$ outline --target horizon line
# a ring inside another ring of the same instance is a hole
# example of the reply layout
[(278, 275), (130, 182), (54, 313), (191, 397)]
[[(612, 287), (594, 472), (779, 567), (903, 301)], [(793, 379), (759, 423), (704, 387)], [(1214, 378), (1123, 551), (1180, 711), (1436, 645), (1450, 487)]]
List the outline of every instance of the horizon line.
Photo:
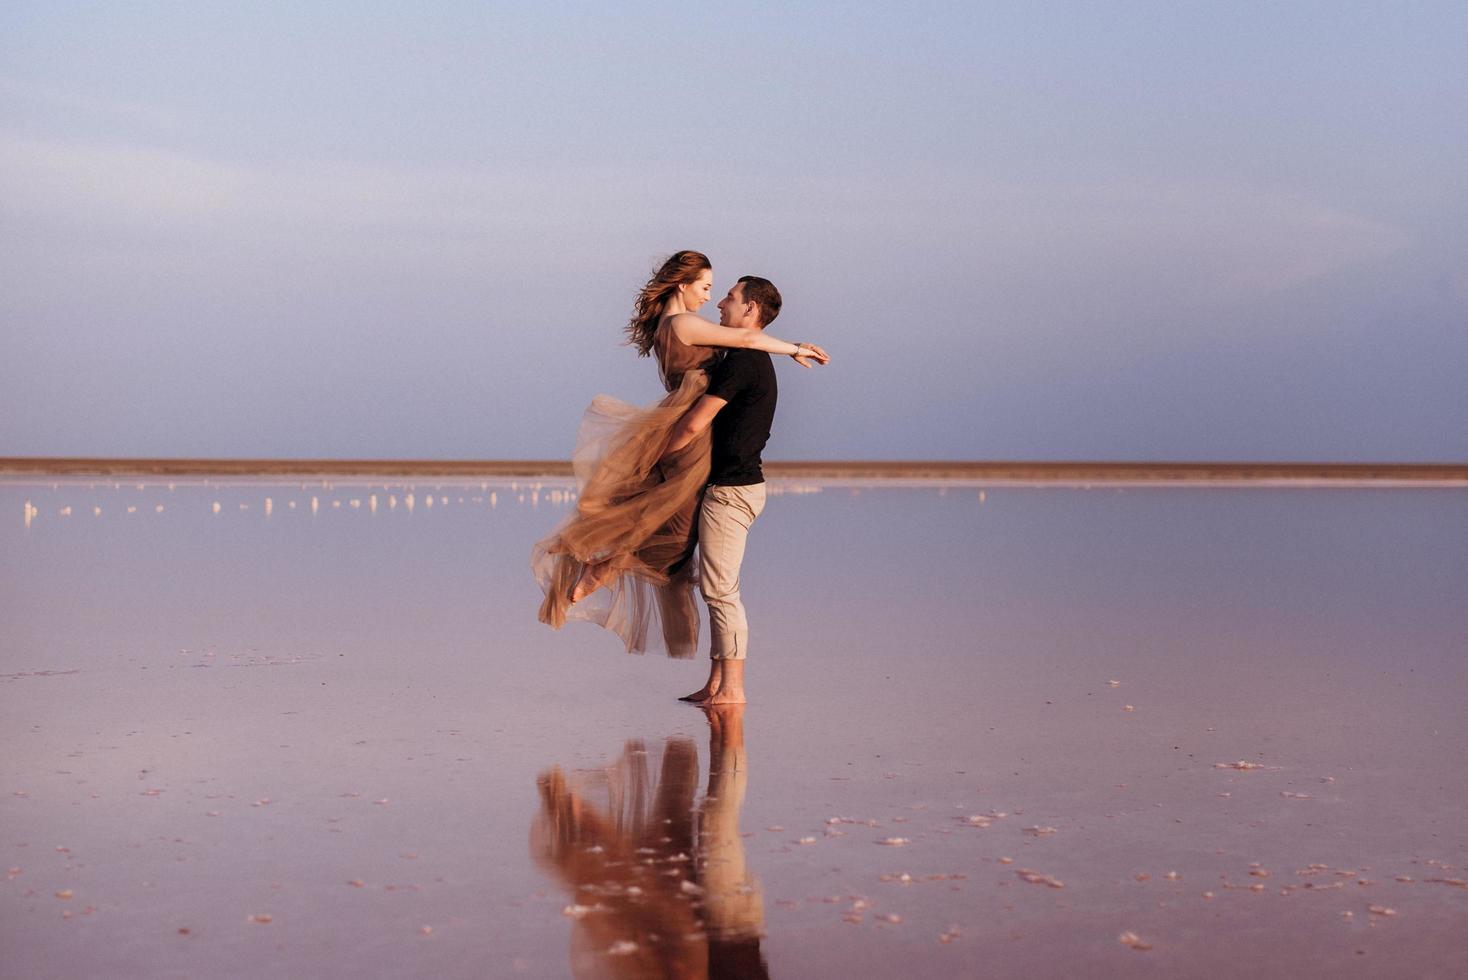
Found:
[[(782, 460), (763, 463), (767, 475), (777, 478), (972, 480), (986, 479), (1033, 482), (1106, 482), (1317, 481), (1419, 483), (1468, 482), (1468, 463), (1195, 460), (1189, 461), (1080, 460)], [(570, 460), (424, 459), (359, 459), (124, 457), (0, 457), (0, 475), (133, 476), (239, 476), (356, 475), (571, 478), (574, 473)]]

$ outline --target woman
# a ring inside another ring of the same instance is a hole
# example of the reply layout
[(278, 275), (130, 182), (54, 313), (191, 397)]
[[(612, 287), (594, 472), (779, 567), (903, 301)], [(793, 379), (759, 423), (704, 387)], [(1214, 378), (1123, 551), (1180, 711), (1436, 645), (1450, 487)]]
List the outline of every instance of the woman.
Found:
[(696, 315), (711, 296), (712, 266), (702, 253), (686, 250), (673, 254), (640, 290), (626, 335), (641, 357), (655, 354), (668, 396), (645, 410), (599, 395), (583, 417), (573, 463), (581, 494), (575, 514), (532, 550), (532, 568), (546, 595), (538, 618), (557, 629), (570, 617), (595, 622), (620, 634), (629, 652), (644, 652), (650, 625), (658, 621), (669, 656), (690, 657), (696, 651), (698, 617), (692, 594), (697, 513), (710, 465), (710, 430), (674, 452), (667, 449), (671, 430), (708, 386), (708, 371), (720, 348), (745, 347), (793, 357), (804, 366), (829, 359), (821, 347), (778, 340), (759, 330), (725, 328)]

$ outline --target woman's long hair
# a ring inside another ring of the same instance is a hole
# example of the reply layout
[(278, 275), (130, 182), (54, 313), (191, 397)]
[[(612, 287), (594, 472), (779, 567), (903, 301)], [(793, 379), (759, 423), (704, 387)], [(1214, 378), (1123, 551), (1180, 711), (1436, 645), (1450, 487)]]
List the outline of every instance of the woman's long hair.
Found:
[(638, 294), (634, 307), (634, 314), (626, 328), (627, 342), (637, 348), (639, 356), (648, 356), (652, 350), (655, 330), (667, 304), (668, 298), (678, 286), (694, 282), (704, 270), (711, 269), (711, 263), (705, 254), (691, 250), (681, 250), (670, 256), (647, 282)]

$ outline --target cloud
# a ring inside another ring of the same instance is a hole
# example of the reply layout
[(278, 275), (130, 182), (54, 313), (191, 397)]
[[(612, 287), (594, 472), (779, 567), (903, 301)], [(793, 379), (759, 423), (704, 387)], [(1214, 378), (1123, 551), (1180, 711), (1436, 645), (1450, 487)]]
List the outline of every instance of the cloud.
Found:
[(0, 131), (0, 199), (33, 227), (85, 228), (83, 239), (134, 244), (133, 252), (187, 253), (203, 269), (212, 247), (239, 253), (310, 256), (323, 270), (397, 262), (420, 268), (474, 269), (491, 257), (508, 269), (532, 255), (590, 254), (626, 246), (634, 225), (648, 238), (721, 238), (723, 248), (786, 262), (806, 253), (830, 257), (819, 274), (836, 294), (877, 277), (889, 285), (888, 303), (933, 303), (945, 314), (966, 304), (998, 331), (1060, 330), (1139, 319), (1168, 324), (1199, 310), (1241, 304), (1393, 255), (1414, 244), (1405, 230), (1334, 204), (1267, 187), (1205, 181), (1058, 183), (945, 178), (743, 176), (668, 163), (632, 169), (575, 162), (533, 169), (460, 166), (371, 166), (339, 161), (251, 161), (119, 143), (34, 139)]
[(1059, 196), (1060, 203), (1072, 216), (1073, 228), (1116, 256), (1144, 254), (1160, 262), (1158, 272), (1193, 270), (1223, 295), (1277, 292), (1364, 262), (1385, 258), (1410, 246), (1413, 240), (1404, 230), (1323, 202), (1244, 183), (1184, 182), (1090, 188)]
[(447, 200), (454, 192), (449, 180), (346, 165), (293, 166), (226, 160), (165, 149), (113, 144), (0, 137), (0, 162), (4, 169), (3, 186), (13, 208), (36, 214), (67, 218), (85, 218), (101, 224), (141, 224), (154, 228), (224, 222), (246, 233), (281, 219), (344, 231), (365, 224), (465, 219)]
[(773, 218), (784, 207), (813, 220), (821, 219), (880, 249), (896, 243), (915, 248), (923, 263), (950, 253), (962, 253), (978, 280), (1002, 288), (1006, 283), (1087, 282), (1133, 293), (1146, 283), (1170, 292), (1169, 279), (1193, 294), (1201, 285), (1214, 298), (1276, 292), (1362, 263), (1382, 259), (1412, 246), (1414, 237), (1403, 229), (1327, 202), (1268, 187), (1201, 181), (1073, 184), (951, 179), (847, 187), (810, 183), (793, 187), (783, 200), (765, 200), (765, 212)]
[(178, 113), (151, 105), (121, 99), (69, 92), (12, 78), (0, 78), (0, 100), (30, 105), (46, 112), (53, 117), (58, 114), (104, 119), (130, 126), (166, 131), (178, 129), (183, 121)]

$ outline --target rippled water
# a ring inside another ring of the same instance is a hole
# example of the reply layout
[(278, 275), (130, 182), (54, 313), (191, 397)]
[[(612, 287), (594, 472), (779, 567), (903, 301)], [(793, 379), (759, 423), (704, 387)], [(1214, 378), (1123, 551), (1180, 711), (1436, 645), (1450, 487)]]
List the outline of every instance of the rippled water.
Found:
[(1460, 489), (1365, 489), (782, 486), (753, 530), (743, 578), (753, 628), (747, 710), (711, 717), (674, 699), (699, 685), (706, 665), (625, 656), (615, 638), (577, 623), (556, 634), (537, 624), (527, 550), (571, 505), (565, 485), (508, 483), (0, 483), (0, 848), (0, 942), (8, 976), (440, 976), (693, 975), (722, 970), (745, 976), (1454, 976), (1468, 971), (1460, 930), (1468, 909), (1468, 722), (1468, 494)]

